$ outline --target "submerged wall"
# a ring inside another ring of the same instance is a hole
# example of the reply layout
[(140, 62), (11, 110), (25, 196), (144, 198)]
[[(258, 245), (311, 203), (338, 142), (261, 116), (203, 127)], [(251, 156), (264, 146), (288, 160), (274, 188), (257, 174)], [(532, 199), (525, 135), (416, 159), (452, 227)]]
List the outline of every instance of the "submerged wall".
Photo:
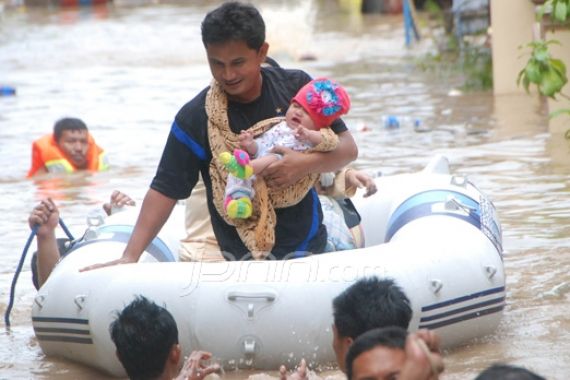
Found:
[[(493, 88), (495, 95), (516, 94), (525, 94), (523, 87), (516, 84), (517, 76), (528, 60), (530, 50), (527, 48), (519, 49), (535, 39), (542, 38), (549, 40), (554, 38), (562, 44), (551, 46), (550, 50), (553, 57), (561, 59), (570, 67), (570, 25), (550, 27), (546, 24), (540, 24), (536, 22), (535, 13), (536, 5), (530, 0), (491, 0), (492, 53), (493, 63)], [(570, 126), (570, 116), (562, 116), (551, 120), (549, 124), (550, 131), (556, 133), (564, 133)], [(548, 106), (549, 112), (562, 108), (570, 108), (570, 100), (560, 98), (555, 101), (548, 98)], [(564, 90), (566, 94), (570, 93), (570, 85), (567, 84)], [(538, 92), (532, 87), (533, 96), (538, 96)]]

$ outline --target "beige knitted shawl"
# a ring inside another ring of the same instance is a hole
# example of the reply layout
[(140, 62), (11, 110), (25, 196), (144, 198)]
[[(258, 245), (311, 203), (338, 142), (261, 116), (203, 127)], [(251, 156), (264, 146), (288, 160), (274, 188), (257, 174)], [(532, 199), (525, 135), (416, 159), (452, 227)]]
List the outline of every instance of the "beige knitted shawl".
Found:
[[(253, 215), (247, 219), (232, 219), (228, 217), (224, 209), (224, 195), (228, 173), (218, 158), (219, 154), (226, 151), (232, 152), (239, 147), (238, 134), (233, 133), (230, 129), (227, 112), (228, 103), (226, 94), (218, 83), (214, 79), (207, 94), (205, 106), (208, 119), (208, 137), (213, 158), (209, 167), (212, 184), (214, 204), (218, 212), (228, 224), (235, 226), (240, 237), (255, 259), (264, 259), (271, 251), (275, 243), (275, 234), (276, 216), (274, 208), (282, 208), (294, 205), (301, 201), (307, 193), (314, 185), (319, 176), (318, 174), (309, 174), (296, 183), (285, 188), (279, 189), (268, 188), (263, 178), (258, 175), (253, 182), (255, 196), (252, 200), (253, 206)], [(260, 121), (249, 129), (256, 137), (283, 120), (283, 116)], [(331, 140), (329, 136), (324, 142), (310, 150), (334, 149), (338, 144), (338, 138), (329, 128), (325, 128), (335, 137)]]

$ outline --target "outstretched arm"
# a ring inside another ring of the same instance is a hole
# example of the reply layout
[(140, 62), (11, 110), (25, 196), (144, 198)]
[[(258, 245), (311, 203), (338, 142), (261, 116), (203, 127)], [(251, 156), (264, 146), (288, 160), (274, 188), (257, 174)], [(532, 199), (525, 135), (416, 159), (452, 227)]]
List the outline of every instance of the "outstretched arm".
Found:
[(260, 173), (265, 179), (269, 186), (274, 187), (285, 187), (295, 183), (301, 178), (310, 173), (320, 173), (324, 172), (335, 171), (345, 166), (357, 158), (358, 150), (351, 134), (348, 130), (338, 134), (339, 140), (339, 145), (334, 151), (328, 152), (312, 152), (308, 154), (293, 151), (290, 149), (279, 147), (274, 148), (272, 152), (282, 154), (284, 158), (273, 163)]
[(149, 189), (142, 204), (141, 210), (132, 234), (121, 258), (108, 262), (99, 264), (95, 264), (80, 270), (85, 271), (115, 265), (133, 263), (137, 262), (144, 250), (156, 236), (170, 215), (176, 203), (176, 199), (170, 198), (153, 189)]
[(37, 258), (38, 280), (38, 286), (41, 287), (45, 282), (58, 261), (60, 256), (55, 235), (55, 230), (59, 221), (59, 212), (56, 206), (52, 200), (49, 198), (40, 202), (32, 211), (28, 219), (30, 227), (39, 226), (37, 233)]

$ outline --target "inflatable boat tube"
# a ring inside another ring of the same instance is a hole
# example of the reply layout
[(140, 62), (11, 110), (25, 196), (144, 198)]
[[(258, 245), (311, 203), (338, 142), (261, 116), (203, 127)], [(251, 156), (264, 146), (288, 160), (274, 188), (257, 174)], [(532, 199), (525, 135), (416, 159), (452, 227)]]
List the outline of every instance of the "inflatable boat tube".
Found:
[(332, 364), (335, 358), (332, 348), (332, 299), (359, 278), (373, 275), (392, 278), (403, 288), (411, 300), (413, 313), (410, 329), (427, 328), (435, 330), (441, 337), (444, 347), (450, 347), (492, 333), (498, 325), (505, 305), (505, 278), (502, 259), (501, 228), (491, 201), (464, 177), (449, 174), (448, 162), (444, 157), (435, 157), (422, 172), (376, 178), (378, 193), (365, 199), (358, 192), (353, 200), (361, 215), (366, 244), (365, 248), (311, 256), (283, 261), (240, 261), (213, 263), (176, 262), (179, 240), (183, 235), (183, 206), (177, 209), (138, 263), (79, 273), (79, 268), (117, 258), (121, 255), (137, 215), (136, 210), (112, 215), (101, 226), (88, 228), (85, 239), (54, 270), (35, 298), (32, 310), (33, 328), (45, 355), (56, 355), (97, 368), (112, 375), (124, 376), (124, 370), (115, 356), (115, 348), (109, 336), (109, 326), (118, 312), (137, 295), (141, 294), (167, 308), (174, 316), (178, 324), (180, 341), (186, 355), (192, 350), (199, 349), (213, 352), (227, 369), (240, 367), (276, 370), (280, 364), (294, 365), (303, 357), (312, 366)]

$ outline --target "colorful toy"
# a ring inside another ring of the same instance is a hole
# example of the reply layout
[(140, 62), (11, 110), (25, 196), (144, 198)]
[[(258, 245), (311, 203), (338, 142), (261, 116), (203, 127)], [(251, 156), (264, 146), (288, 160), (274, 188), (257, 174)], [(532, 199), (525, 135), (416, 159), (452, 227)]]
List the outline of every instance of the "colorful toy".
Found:
[(229, 152), (224, 152), (219, 155), (219, 159), (229, 173), (238, 179), (238, 180), (227, 188), (226, 193), (226, 197), (224, 201), (224, 205), (227, 215), (231, 218), (247, 219), (251, 216), (253, 209), (251, 198), (253, 195), (253, 190), (250, 184), (243, 183), (253, 176), (253, 168), (249, 164), (250, 160), (249, 155), (245, 150), (235, 149), (233, 155)]
[(233, 155), (228, 152), (224, 152), (219, 155), (219, 159), (228, 171), (231, 174), (238, 178), (243, 179), (247, 179), (253, 175), (253, 167), (249, 164), (250, 160), (249, 155), (246, 151), (239, 149), (235, 149)]

